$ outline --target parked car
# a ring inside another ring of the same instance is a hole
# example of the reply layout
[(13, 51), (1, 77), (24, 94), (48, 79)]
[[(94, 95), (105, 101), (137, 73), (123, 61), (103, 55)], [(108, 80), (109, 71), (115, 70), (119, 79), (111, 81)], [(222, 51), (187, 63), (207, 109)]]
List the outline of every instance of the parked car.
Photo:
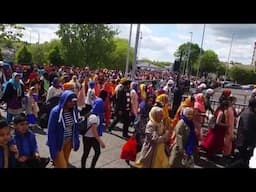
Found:
[(224, 88), (225, 86), (226, 85), (234, 82), (230, 81), (222, 81), (221, 83), (221, 87)]
[(250, 84), (248, 85), (243, 85), (240, 87), (244, 90), (253, 90), (254, 89), (254, 85)]
[(228, 88), (237, 89), (242, 89), (241, 85), (239, 84), (231, 83), (227, 83), (229, 84), (224, 84), (224, 88)]

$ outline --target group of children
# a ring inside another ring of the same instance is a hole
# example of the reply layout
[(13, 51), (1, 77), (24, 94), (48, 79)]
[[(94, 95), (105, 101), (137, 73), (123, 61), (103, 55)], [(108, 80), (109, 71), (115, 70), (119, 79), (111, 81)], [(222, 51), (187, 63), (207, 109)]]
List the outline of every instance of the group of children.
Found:
[(50, 158), (46, 158), (40, 157), (39, 150), (38, 152), (38, 147), (35, 135), (29, 128), (29, 124), (27, 118), (24, 114), (20, 114), (15, 116), (13, 121), (14, 123), (14, 130), (9, 126), (5, 120), (0, 120), (0, 168), (43, 168), (47, 166), (50, 161)]

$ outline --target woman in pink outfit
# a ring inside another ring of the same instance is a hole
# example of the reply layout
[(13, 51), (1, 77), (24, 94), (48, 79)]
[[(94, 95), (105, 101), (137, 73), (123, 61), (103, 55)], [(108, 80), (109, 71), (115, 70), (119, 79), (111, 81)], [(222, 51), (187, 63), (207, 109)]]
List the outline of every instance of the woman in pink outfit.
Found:
[(86, 96), (85, 92), (86, 94), (85, 89), (85, 84), (88, 83), (85, 79), (82, 78), (80, 79), (81, 83), (81, 88), (78, 92), (77, 97), (77, 105), (79, 109), (83, 109), (85, 106), (85, 94)]
[(225, 114), (227, 118), (227, 122), (228, 126), (225, 133), (224, 142), (223, 152), (223, 156), (227, 157), (231, 155), (232, 149), (232, 145), (234, 137), (234, 132), (235, 120), (235, 116), (233, 106), (235, 98), (231, 96), (231, 97), (228, 98), (229, 105), (227, 110), (225, 110)]
[(204, 103), (205, 99), (202, 93), (198, 93), (195, 97), (194, 110), (194, 116), (193, 120), (198, 141), (202, 140), (201, 139), (201, 128), (204, 121), (205, 111), (205, 107)]
[(105, 118), (106, 128), (109, 127), (110, 123), (111, 115), (111, 104), (110, 99), (112, 95), (112, 93), (110, 85), (110, 80), (107, 76), (106, 79), (106, 80), (104, 84), (103, 85), (102, 91), (103, 89), (107, 94), (107, 96), (104, 102), (104, 110)]

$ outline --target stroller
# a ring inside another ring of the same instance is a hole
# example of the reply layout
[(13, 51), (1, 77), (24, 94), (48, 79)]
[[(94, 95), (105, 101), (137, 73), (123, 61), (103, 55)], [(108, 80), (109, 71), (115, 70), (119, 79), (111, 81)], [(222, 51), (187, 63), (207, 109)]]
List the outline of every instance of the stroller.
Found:
[(38, 115), (39, 117), (38, 122), (39, 120), (39, 125), (43, 128), (47, 128), (49, 117), (51, 111), (53, 107), (54, 107), (58, 104), (60, 97), (61, 96), (55, 96), (51, 98), (48, 101), (42, 105), (40, 109), (39, 115)]

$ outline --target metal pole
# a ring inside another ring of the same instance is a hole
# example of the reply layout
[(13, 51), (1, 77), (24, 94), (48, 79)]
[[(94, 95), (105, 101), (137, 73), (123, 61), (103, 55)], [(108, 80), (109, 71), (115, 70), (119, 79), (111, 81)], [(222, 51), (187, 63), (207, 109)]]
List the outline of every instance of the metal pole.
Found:
[(187, 63), (187, 67), (186, 71), (188, 74), (189, 70), (189, 63), (191, 50), (192, 40), (193, 32), (190, 32), (191, 36), (191, 41), (190, 42), (188, 56)]
[(131, 73), (132, 75), (131, 76), (134, 81), (135, 79), (135, 71), (137, 59), (137, 52), (139, 39), (140, 33), (140, 24), (137, 25), (136, 39), (135, 46), (134, 57), (132, 69), (132, 73)]
[(228, 58), (228, 62), (226, 66), (225, 75), (225, 81), (227, 77), (227, 69), (229, 69), (229, 65), (230, 61), (231, 52), (233, 41), (234, 33), (232, 33), (231, 44), (230, 46)]
[(38, 32), (38, 45), (40, 42), (40, 32)]
[(126, 62), (125, 75), (127, 78), (128, 72), (129, 61), (130, 47), (131, 42), (132, 28), (132, 24), (130, 24), (130, 32), (129, 36), (128, 45), (127, 55)]
[(30, 45), (31, 43), (31, 31), (29, 31), (30, 35)]
[(205, 30), (206, 24), (204, 24), (203, 31), (202, 39), (201, 42), (201, 46), (199, 56), (198, 66), (197, 75), (196, 75), (198, 78), (199, 74), (201, 60), (201, 57), (203, 45)]

